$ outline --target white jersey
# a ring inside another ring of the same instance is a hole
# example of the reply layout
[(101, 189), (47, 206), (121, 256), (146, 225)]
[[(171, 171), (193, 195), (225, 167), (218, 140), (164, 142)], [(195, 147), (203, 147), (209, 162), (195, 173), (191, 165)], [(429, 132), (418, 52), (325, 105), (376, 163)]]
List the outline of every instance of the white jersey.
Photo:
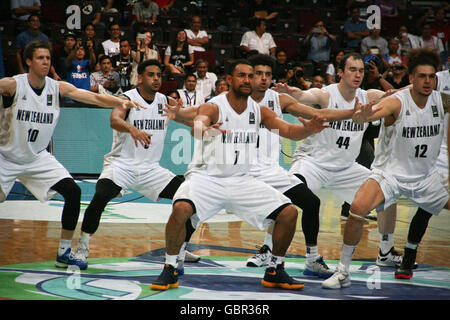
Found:
[[(258, 154), (258, 165), (266, 166), (275, 165), (279, 165), (279, 158), (281, 147), (281, 137), (277, 134), (266, 129), (265, 126), (261, 124), (259, 133)], [(279, 118), (282, 118), (282, 111), (279, 97), (279, 93), (271, 89), (267, 89), (265, 93), (264, 97), (259, 103), (260, 106), (264, 106), (268, 107), (273, 111), (274, 111)]]
[(113, 129), (113, 140), (111, 152), (105, 155), (105, 164), (113, 163), (136, 169), (148, 168), (150, 165), (158, 163), (162, 155), (167, 128), (165, 125), (166, 118), (162, 116), (163, 112), (163, 107), (169, 102), (166, 96), (157, 92), (154, 99), (150, 104), (142, 98), (137, 89), (132, 89), (124, 93), (130, 100), (135, 101), (146, 107), (148, 109), (138, 108), (134, 108), (130, 109), (125, 121), (138, 129), (147, 133), (151, 134), (151, 144), (145, 149), (139, 142), (137, 148), (132, 137), (128, 132), (120, 132)]
[(257, 144), (259, 128), (261, 120), (260, 109), (259, 105), (249, 97), (245, 111), (239, 114), (230, 106), (226, 94), (215, 97), (208, 102), (217, 104), (219, 112), (218, 122), (222, 122), (221, 128), (229, 131), (214, 137), (207, 137), (202, 140), (195, 138), (194, 147), (193, 159), (188, 168), (187, 175), (193, 172), (201, 172), (214, 177), (226, 177), (247, 175), (249, 170), (257, 161)]
[(414, 102), (410, 93), (410, 89), (404, 89), (393, 95), (401, 101), (401, 110), (397, 119), (394, 124), (388, 127), (381, 125), (378, 141), (375, 152), (375, 158), (372, 167), (386, 172), (394, 177), (401, 182), (408, 182), (417, 181), (430, 175), (435, 168), (436, 160), (438, 156), (443, 137), (444, 123), (444, 112), (442, 103), (441, 94), (437, 91), (433, 91), (429, 97), (425, 106), (422, 110)]
[[(447, 132), (449, 116), (449, 113), (446, 112), (444, 122), (444, 134), (438, 159), (438, 166), (443, 167), (444, 170), (448, 172), (448, 161)], [(436, 73), (438, 78), (437, 89), (435, 90), (449, 94), (450, 94), (450, 70), (441, 71)]]
[(59, 87), (58, 82), (48, 77), (45, 78), (45, 85), (40, 95), (37, 95), (28, 82), (28, 74), (21, 74), (13, 77), (16, 82), (16, 89), (12, 105), (6, 109), (1, 106), (0, 133), (0, 152), (5, 159), (20, 164), (30, 163), (38, 158), (38, 154), (47, 148), (50, 142), (60, 114), (59, 95)]
[[(335, 121), (330, 123), (331, 127), (326, 129), (303, 140), (301, 144), (294, 153), (293, 161), (303, 158), (307, 158), (313, 161), (319, 166), (331, 170), (346, 168), (350, 167), (355, 161), (359, 154), (364, 133), (369, 123), (357, 124), (350, 119)], [(342, 96), (338, 88), (338, 84), (331, 84), (324, 88), (330, 95), (328, 108), (343, 110), (354, 108), (355, 98), (349, 103)], [(367, 91), (358, 88), (355, 95), (358, 98), (360, 105), (368, 103)]]

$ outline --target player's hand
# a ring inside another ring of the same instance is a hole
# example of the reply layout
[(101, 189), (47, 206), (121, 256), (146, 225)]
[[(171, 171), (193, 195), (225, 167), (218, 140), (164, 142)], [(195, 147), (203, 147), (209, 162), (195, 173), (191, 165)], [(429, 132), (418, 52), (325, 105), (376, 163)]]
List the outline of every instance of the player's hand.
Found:
[(120, 107), (127, 109), (136, 108), (140, 108), (147, 109), (145, 106), (137, 102), (126, 99), (120, 99)]
[(153, 135), (143, 131), (142, 131), (134, 127), (132, 128), (135, 128), (131, 130), (130, 133), (135, 143), (135, 146), (138, 147), (138, 143), (139, 143), (146, 149), (148, 148), (151, 143), (151, 136)]
[(175, 120), (179, 111), (182, 107), (183, 103), (182, 102), (177, 100), (177, 101), (176, 105), (173, 105), (165, 104), (166, 108), (161, 109), (166, 113), (161, 114), (163, 115), (161, 116), (167, 117), (165, 124), (165, 126), (167, 126), (170, 120)]
[(288, 85), (285, 83), (275, 83), (273, 87), (271, 89), (279, 93), (283, 93), (290, 94), (294, 92), (300, 91), (302, 90), (296, 87), (292, 87)]
[(314, 115), (310, 120), (306, 120), (301, 117), (298, 117), (298, 119), (304, 126), (306, 130), (312, 134), (317, 133), (321, 131), (326, 128), (328, 128), (331, 126), (328, 124), (324, 124), (326, 121), (326, 119), (317, 115)]
[(376, 112), (382, 108), (380, 107), (374, 107), (375, 103), (374, 99), (367, 104), (363, 105), (362, 106), (359, 102), (358, 98), (356, 96), (355, 100), (354, 113), (352, 117), (352, 120), (356, 123), (360, 124), (368, 121), (366, 120)]
[(220, 127), (223, 123), (224, 122), (219, 122), (207, 127), (206, 126), (203, 130), (203, 137), (214, 137), (220, 135), (224, 133), (229, 132), (229, 130), (220, 128)]

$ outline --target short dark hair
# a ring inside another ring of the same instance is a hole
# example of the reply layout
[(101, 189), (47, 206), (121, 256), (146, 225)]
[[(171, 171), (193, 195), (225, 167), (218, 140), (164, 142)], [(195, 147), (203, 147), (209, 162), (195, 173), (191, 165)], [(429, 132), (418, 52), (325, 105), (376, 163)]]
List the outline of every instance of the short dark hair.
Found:
[(241, 64), (245, 64), (253, 67), (249, 60), (240, 58), (241, 59), (237, 59), (233, 60), (229, 66), (228, 70), (228, 74), (231, 75), (232, 75), (237, 65)]
[(190, 77), (194, 77), (197, 81), (197, 76), (193, 73), (187, 73), (185, 77), (185, 81)]
[(40, 22), (40, 15), (36, 14), (37, 13), (32, 13), (32, 15), (31, 13), (27, 19), (27, 22), (30, 22), (33, 17), (37, 17), (39, 20)]
[(416, 67), (420, 65), (428, 65), (434, 67), (435, 71), (439, 70), (441, 64), (441, 60), (440, 56), (435, 49), (429, 48), (418, 48), (414, 49), (410, 49), (407, 53), (407, 59), (408, 73), (411, 74), (415, 71)]
[(100, 65), (104, 60), (109, 59), (111, 63), (112, 61), (112, 60), (110, 56), (106, 55), (102, 55), (99, 59), (99, 61)]
[(26, 46), (23, 53), (24, 60), (28, 59), (32, 60), (34, 52), (38, 49), (48, 49), (51, 55), (52, 49), (51, 43), (45, 40), (33, 40), (27, 45)]
[(150, 60), (145, 60), (138, 65), (138, 69), (137, 70), (140, 75), (144, 73), (145, 69), (149, 66), (156, 66), (161, 70), (162, 70), (162, 66), (160, 62), (158, 60), (154, 59), (148, 59)]
[(255, 54), (248, 58), (248, 60), (251, 64), (254, 67), (258, 66), (256, 65), (269, 66), (273, 71), (274, 67), (274, 61), (269, 55), (263, 54)]
[(338, 69), (341, 69), (343, 72), (345, 69), (345, 67), (348, 59), (351, 57), (355, 60), (363, 60), (363, 58), (360, 53), (355, 52), (351, 52), (346, 54), (341, 58), (339, 65), (338, 64)]

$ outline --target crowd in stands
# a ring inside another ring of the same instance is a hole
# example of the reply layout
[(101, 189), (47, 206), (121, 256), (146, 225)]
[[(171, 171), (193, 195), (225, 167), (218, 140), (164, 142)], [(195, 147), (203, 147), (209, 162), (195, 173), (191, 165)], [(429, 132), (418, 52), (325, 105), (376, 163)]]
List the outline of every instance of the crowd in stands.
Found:
[[(411, 48), (432, 47), (440, 53), (443, 70), (449, 69), (450, 1), (430, 1), (423, 5), (424, 1), (382, 0), (317, 0), (313, 1), (291, 0), (229, 0), (225, 7), (221, 1), (153, 0), (12, 0), (3, 2), (2, 14), (10, 13), (0, 24), (1, 47), (0, 76), (4, 77), (26, 72), (27, 67), (22, 58), (22, 52), (27, 43), (35, 39), (49, 40), (53, 46), (51, 77), (70, 82), (80, 88), (116, 94), (138, 85), (137, 64), (146, 59), (158, 59), (164, 66), (162, 93), (175, 95), (186, 105), (197, 105), (227, 89), (224, 77), (228, 63), (235, 58), (247, 57), (255, 53), (268, 54), (275, 60), (274, 81), (287, 83), (302, 89), (324, 86), (339, 81), (337, 66), (341, 57), (347, 52), (356, 51), (363, 55), (367, 71), (362, 85), (363, 89), (376, 88), (384, 90), (401, 87), (408, 84), (406, 54)], [(366, 10), (372, 4), (379, 5), (382, 20), (369, 29), (366, 22), (371, 13)], [(79, 15), (79, 22), (73, 15)]]

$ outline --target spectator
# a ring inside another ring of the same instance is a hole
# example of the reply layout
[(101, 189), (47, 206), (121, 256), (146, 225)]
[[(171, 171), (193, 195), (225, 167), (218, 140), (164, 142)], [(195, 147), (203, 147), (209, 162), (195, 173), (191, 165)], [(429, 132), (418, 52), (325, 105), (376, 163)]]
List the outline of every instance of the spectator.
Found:
[[(39, 16), (35, 14), (30, 14), (28, 20), (28, 29), (18, 34), (16, 38), (16, 52), (18, 68), (19, 73), (23, 73), (27, 72), (28, 68), (27, 66), (23, 64), (22, 53), (24, 49), (27, 44), (34, 40), (42, 40), (49, 41), (48, 36), (41, 32), (40, 29), (41, 25)], [(54, 67), (53, 70), (54, 73)]]
[(112, 70), (112, 66), (111, 57), (105, 55), (100, 58), (100, 71), (93, 72), (90, 77), (90, 87), (93, 92), (105, 93), (114, 95), (120, 93), (120, 75), (116, 72)]
[(405, 65), (396, 61), (389, 68), (386, 72), (385, 71), (384, 77), (388, 83), (389, 82), (395, 89), (399, 89), (409, 85), (409, 79), (407, 69)]
[(281, 48), (277, 48), (276, 53), (276, 58), (273, 70), (273, 78), (276, 82), (285, 83), (289, 80), (288, 76), (289, 70), (292, 70), (292, 63), (287, 60), (287, 53), (285, 49)]
[(374, 0), (374, 4), (380, 7), (380, 11), (381, 17), (394, 17), (398, 16), (398, 8), (397, 1), (395, 0)]
[(394, 88), (393, 86), (383, 78), (382, 74), (379, 69), (384, 65), (378, 55), (373, 55), (373, 51), (372, 53), (365, 56), (363, 60), (365, 68), (364, 76), (363, 80), (361, 84), (361, 88), (365, 90), (374, 89), (382, 90), (383, 91), (387, 91)]
[(373, 47), (377, 47), (381, 51), (380, 54), (384, 54), (388, 53), (388, 46), (387, 48), (388, 43), (386, 39), (380, 36), (380, 34), (381, 30), (379, 26), (374, 26), (374, 28), (369, 31), (369, 36), (363, 38), (361, 42), (361, 53), (362, 55), (366, 55), (368, 51), (369, 48)]
[(422, 35), (418, 37), (418, 43), (420, 48), (431, 48), (437, 50), (438, 54), (440, 54), (442, 61), (444, 65), (447, 61), (447, 54), (444, 47), (442, 40), (437, 37), (432, 35), (431, 30), (431, 24), (426, 22), (422, 25), (421, 31), (422, 29)]
[(185, 29), (186, 35), (187, 35), (189, 46), (190, 44), (194, 51), (205, 51), (205, 47), (208, 43), (209, 42), (209, 38), (207, 33), (205, 30), (201, 30), (202, 24), (200, 16), (196, 15), (192, 17), (190, 25), (190, 29)]
[(112, 66), (112, 70), (117, 72), (120, 76), (120, 86), (124, 92), (131, 89), (131, 83), (130, 78), (134, 61), (137, 65), (141, 60), (137, 61), (138, 55), (136, 51), (132, 50), (128, 39), (120, 39), (120, 54), (112, 57), (111, 60)]
[(312, 60), (315, 64), (323, 61), (330, 61), (330, 55), (332, 43), (336, 39), (334, 35), (328, 33), (324, 25), (323, 21), (318, 21), (315, 25), (311, 30), (304, 40), (304, 44), (308, 46), (309, 48), (307, 59)]
[(213, 93), (210, 98), (210, 99), (223, 93), (228, 91), (229, 90), (229, 86), (225, 78), (224, 77), (220, 77), (215, 83), (215, 89)]
[(173, 7), (175, 0), (155, 0), (154, 2), (158, 4), (160, 11), (161, 9), (161, 13), (166, 15), (170, 13), (170, 12), (174, 10)]
[(418, 37), (412, 34), (408, 33), (408, 29), (405, 25), (401, 25), (399, 28), (398, 34), (396, 38), (399, 42), (399, 47), (400, 53), (398, 53), (402, 56), (406, 56), (406, 54), (410, 49), (417, 48), (419, 47), (418, 38)]
[(157, 60), (161, 63), (161, 57), (158, 48), (152, 42), (152, 32), (146, 32), (141, 34), (138, 33), (136, 39), (136, 44), (137, 48), (136, 53), (137, 55), (135, 59), (133, 59), (132, 65), (132, 69), (130, 77), (130, 84), (133, 86), (137, 86), (138, 82), (138, 71), (137, 73), (138, 64), (142, 61), (153, 59)]
[(176, 38), (171, 45), (166, 48), (165, 53), (164, 60), (164, 64), (168, 70), (169, 74), (174, 75), (187, 74), (186, 69), (188, 69), (193, 65), (194, 61), (194, 52), (192, 48), (188, 43), (186, 33), (184, 30), (179, 30), (177, 34)]
[(312, 82), (311, 88), (317, 88), (321, 89), (323, 87), (324, 83), (324, 80), (321, 75), (317, 75), (313, 77)]
[(431, 33), (439, 39), (445, 44), (450, 38), (450, 25), (449, 20), (446, 19), (446, 11), (442, 8), (441, 8), (436, 11), (435, 20), (431, 25), (432, 30)]
[(360, 20), (360, 10), (356, 7), (352, 7), (351, 11), (351, 16), (344, 24), (344, 30), (345, 38), (347, 43), (347, 47), (348, 47), (358, 52), (360, 47), (361, 41), (363, 38), (369, 36), (369, 31), (365, 21)]
[[(92, 42), (90, 42), (90, 46), (84, 47), (81, 43), (81, 45), (78, 44), (74, 46), (69, 54), (66, 59), (66, 65), (67, 81), (75, 86), (75, 87), (87, 90), (90, 90), (90, 74), (94, 69), (96, 64), (96, 60), (95, 53), (93, 47)], [(76, 102), (70, 98), (66, 97), (64, 101), (71, 103)], [(88, 52), (88, 56), (86, 58), (86, 51)]]
[(206, 102), (205, 101), (201, 93), (197, 89), (197, 77), (193, 74), (187, 74), (184, 83), (183, 89), (178, 89), (179, 94), (183, 105), (183, 107), (198, 106)]
[(181, 100), (178, 90), (175, 89), (173, 90), (168, 91), (166, 95), (173, 98), (174, 99), (179, 103), (181, 103)]
[(67, 1), (68, 5), (76, 5), (80, 8), (81, 20), (81, 27), (84, 26), (88, 23), (92, 23), (95, 27), (104, 27), (104, 25), (101, 21), (102, 8), (100, 0), (74, 0), (70, 1)]
[(326, 72), (326, 83), (329, 84), (338, 83), (340, 79), (340, 78), (336, 71), (337, 70), (341, 59), (344, 55), (345, 54), (343, 50), (339, 50), (336, 54), (334, 59), (333, 62), (328, 65)]
[(95, 26), (91, 23), (87, 23), (83, 28), (83, 32), (82, 41), (86, 43), (90, 41), (92, 42), (97, 61), (98, 61), (99, 57), (105, 54), (105, 52), (102, 44), (99, 40), (95, 38), (96, 34)]
[(109, 27), (110, 38), (109, 39), (102, 42), (102, 44), (104, 51), (105, 55), (112, 57), (116, 55), (120, 54), (120, 43), (121, 29), (119, 24), (117, 23), (112, 23)]
[(40, 0), (10, 0), (12, 15), (11, 15), (14, 20), (17, 20), (23, 22), (27, 22), (29, 18), (30, 14), (39, 14), (41, 9), (41, 4)]
[(157, 20), (157, 16), (159, 15), (159, 7), (154, 1), (150, 0), (143, 0), (138, 2), (133, 6), (133, 10), (132, 12), (136, 19), (133, 22), (133, 26), (136, 24), (141, 24), (148, 28), (156, 24)]
[(265, 0), (253, 0), (250, 4), (250, 8), (251, 10), (250, 15), (252, 19), (262, 19), (266, 20), (267, 24), (268, 25), (272, 25), (272, 23), (276, 18), (278, 16), (278, 12), (274, 9), (271, 1)]
[(55, 51), (52, 58), (56, 73), (58, 74), (61, 79), (67, 79), (67, 58), (72, 52), (75, 48), (76, 42), (76, 37), (75, 33), (71, 32), (67, 32), (64, 37), (64, 46)]
[(242, 39), (240, 45), (244, 53), (248, 54), (252, 51), (256, 51), (262, 54), (266, 54), (268, 55), (275, 56), (276, 49), (276, 45), (271, 34), (266, 31), (266, 21), (263, 19), (257, 19), (254, 26), (253, 31), (248, 31), (243, 34)]
[(402, 56), (399, 55), (399, 41), (395, 38), (391, 38), (388, 43), (388, 52), (384, 54), (382, 54), (383, 62), (384, 63), (386, 68), (390, 67), (392, 65), (397, 62), (406, 66), (406, 57)]
[(307, 90), (310, 88), (309, 84), (305, 81), (304, 77), (304, 73), (302, 67), (300, 66), (295, 66), (292, 71), (292, 75), (288, 81), (288, 85), (291, 86), (299, 88), (302, 90)]
[(197, 78), (197, 88), (200, 93), (204, 98), (205, 101), (210, 99), (211, 95), (214, 91), (215, 87), (215, 83), (217, 80), (216, 74), (212, 72), (208, 72), (209, 65), (207, 60), (202, 59), (198, 59), (195, 65), (196, 72), (194, 74)]

